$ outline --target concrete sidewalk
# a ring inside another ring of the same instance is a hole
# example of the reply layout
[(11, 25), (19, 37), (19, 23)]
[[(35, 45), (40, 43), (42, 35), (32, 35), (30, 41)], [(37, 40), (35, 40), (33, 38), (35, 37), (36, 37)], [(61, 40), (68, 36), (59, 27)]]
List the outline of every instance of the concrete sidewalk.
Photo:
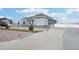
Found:
[(57, 50), (62, 49), (63, 49), (63, 42), (64, 38), (63, 40), (63, 35), (65, 31), (65, 30), (56, 29), (52, 29), (52, 30), (42, 32), (36, 33), (30, 36), (26, 37), (25, 38), (16, 40), (4, 42), (0, 42), (0, 49), (5, 50), (22, 50), (20, 49), (27, 50), (41, 50), (39, 49), (43, 50), (41, 49), (46, 50), (48, 50), (46, 49), (53, 50), (51, 49), (55, 50), (59, 49)]

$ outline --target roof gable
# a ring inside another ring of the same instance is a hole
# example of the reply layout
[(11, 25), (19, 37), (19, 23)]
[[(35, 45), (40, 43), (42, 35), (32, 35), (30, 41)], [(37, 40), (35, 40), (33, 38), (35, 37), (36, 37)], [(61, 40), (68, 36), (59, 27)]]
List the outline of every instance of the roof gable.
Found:
[(38, 13), (40, 14), (37, 14), (33, 16), (23, 18), (22, 20), (34, 20), (36, 18), (46, 18), (50, 21), (51, 21), (55, 20), (49, 16), (46, 15), (42, 13)]
[(57, 22), (57, 21), (52, 18), (51, 17), (46, 15), (42, 13), (32, 16), (23, 18), (22, 20), (33, 20), (37, 18), (44, 18), (48, 19), (49, 23), (53, 23), (53, 24)]

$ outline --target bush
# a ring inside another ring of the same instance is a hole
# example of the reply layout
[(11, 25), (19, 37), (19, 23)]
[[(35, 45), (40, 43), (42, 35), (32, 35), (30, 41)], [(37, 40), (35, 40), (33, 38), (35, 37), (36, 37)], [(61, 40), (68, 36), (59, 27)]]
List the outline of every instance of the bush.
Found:
[(34, 29), (33, 25), (30, 25), (29, 27), (29, 31), (33, 31)]
[(9, 26), (6, 26), (6, 29), (9, 29)]

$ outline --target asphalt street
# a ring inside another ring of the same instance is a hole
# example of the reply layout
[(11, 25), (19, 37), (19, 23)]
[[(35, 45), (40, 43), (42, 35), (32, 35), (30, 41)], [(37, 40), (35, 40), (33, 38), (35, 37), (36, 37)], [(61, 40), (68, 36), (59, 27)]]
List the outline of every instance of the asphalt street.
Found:
[(71, 28), (72, 29), (67, 29), (64, 33), (63, 38), (64, 36), (64, 42), (63, 49), (68, 50), (79, 50), (79, 29)]

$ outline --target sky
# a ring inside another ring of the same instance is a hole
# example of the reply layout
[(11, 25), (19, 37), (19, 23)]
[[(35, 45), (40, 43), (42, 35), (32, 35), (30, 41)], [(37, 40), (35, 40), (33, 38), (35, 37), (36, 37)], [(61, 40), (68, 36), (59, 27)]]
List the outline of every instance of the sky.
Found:
[(41, 13), (43, 13), (49, 16), (58, 21), (58, 23), (79, 23), (79, 8), (0, 8), (0, 17), (6, 17), (11, 18), (14, 23), (18, 23), (16, 22), (21, 21), (22, 18), (27, 17)]

